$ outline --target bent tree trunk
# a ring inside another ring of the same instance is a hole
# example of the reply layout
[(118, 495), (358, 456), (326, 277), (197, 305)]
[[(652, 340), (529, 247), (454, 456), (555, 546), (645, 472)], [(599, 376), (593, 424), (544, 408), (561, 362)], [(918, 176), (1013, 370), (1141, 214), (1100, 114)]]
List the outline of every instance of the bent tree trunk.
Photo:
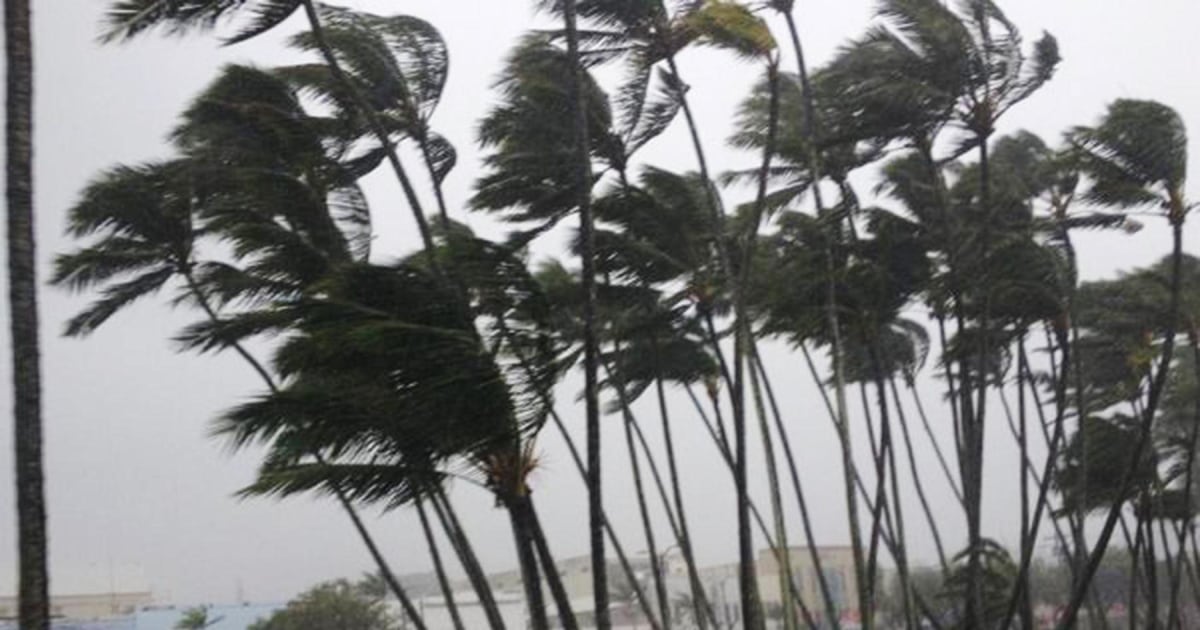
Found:
[(6, 82), (6, 182), (10, 322), (12, 353), (16, 479), (19, 563), (19, 626), (31, 630), (43, 630), (49, 627), (46, 521), (43, 485), (40, 365), (33, 220), (32, 169), (32, 50), (29, 0), (5, 0)]

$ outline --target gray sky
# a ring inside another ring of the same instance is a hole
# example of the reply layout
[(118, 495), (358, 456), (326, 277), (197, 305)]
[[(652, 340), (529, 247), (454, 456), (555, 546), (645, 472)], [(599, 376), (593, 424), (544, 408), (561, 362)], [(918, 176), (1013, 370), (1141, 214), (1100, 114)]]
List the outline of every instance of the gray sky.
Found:
[[(86, 342), (58, 338), (63, 321), (85, 302), (49, 288), (42, 297), (51, 567), (57, 576), (92, 574), (102, 588), (110, 565), (120, 574), (139, 569), (162, 598), (182, 603), (233, 600), (239, 582), (249, 599), (283, 599), (320, 580), (359, 573), (371, 564), (346, 519), (331, 500), (238, 501), (230, 495), (253, 478), (256, 453), (232, 454), (205, 435), (213, 416), (258, 390), (254, 375), (232, 356), (202, 357), (174, 354), (169, 337), (192, 317), (150, 300), (117, 317)], [(122, 47), (95, 44), (101, 0), (36, 3), (38, 233), (44, 273), (53, 254), (70, 246), (61, 235), (64, 213), (89, 178), (105, 167), (162, 157), (168, 151), (163, 139), (181, 109), (224, 63), (246, 61), (267, 66), (297, 58), (281, 46), (283, 32), (232, 48), (217, 48), (212, 38), (165, 39), (152, 36)], [(1154, 98), (1175, 107), (1191, 123), (1200, 109), (1200, 84), (1190, 74), (1199, 6), (1192, 0), (1005, 0), (1001, 5), (1032, 41), (1043, 28), (1057, 35), (1065, 59), (1055, 80), (1003, 119), (1002, 131), (1029, 128), (1053, 144), (1065, 127), (1093, 122), (1108, 101), (1119, 97)], [(460, 162), (447, 183), (451, 209), (462, 207), (477, 171), (472, 129), (491, 100), (489, 86), (505, 53), (525, 29), (545, 24), (526, 0), (359, 0), (345, 4), (380, 13), (403, 10), (434, 22), (448, 40), (452, 57), (450, 81), (433, 125), (459, 147)], [(844, 507), (836, 440), (799, 358), (773, 346), (766, 355), (785, 408), (821, 544), (845, 544)], [(692, 529), (703, 562), (726, 562), (735, 556), (732, 484), (682, 396), (672, 399)], [(735, 107), (758, 71), (713, 52), (690, 52), (681, 60), (715, 171), (754, 164), (755, 157), (722, 148)], [(534, 477), (535, 495), (555, 552), (563, 556), (586, 553), (584, 492), (564, 447), (550, 428), (541, 444), (543, 469)], [(873, 3), (866, 0), (799, 1), (797, 15), (811, 63), (817, 65), (869, 23)], [(1080, 238), (1080, 261), (1089, 279), (1148, 263), (1169, 251), (1164, 222), (1151, 219), (1138, 236), (1089, 234)], [(990, 425), (985, 523), (990, 534), (1011, 545), (1016, 539), (1015, 480), (1007, 478), (1017, 455), (998, 419)], [(488, 570), (514, 565), (507, 520), (483, 493), (460, 482), (453, 493)], [(618, 421), (611, 417), (606, 424), (607, 505), (629, 550), (642, 549)], [(380, 172), (367, 183), (379, 231), (376, 252), (404, 254), (415, 245), (406, 209), (392, 181)], [(375, 519), (372, 528), (399, 572), (424, 571), (431, 566), (413, 516), (405, 510)], [(647, 162), (680, 171), (696, 166), (680, 120), (642, 155)], [(15, 558), (15, 517), (7, 511), (0, 530), (0, 592), (11, 588)], [(10, 429), (0, 432), (0, 505), (13, 506)], [(912, 500), (905, 504), (913, 550), (928, 561), (933, 549)], [(949, 507), (951, 496), (924, 447), (919, 449), (932, 499)], [(577, 431), (583, 414), (571, 405), (578, 383), (569, 382), (560, 394), (560, 407)], [(652, 444), (659, 444), (656, 416), (647, 408), (644, 425)], [(954, 548), (964, 528), (947, 518), (946, 533)], [(948, 417), (934, 410), (932, 421), (949, 436)], [(926, 405), (935, 407), (937, 387), (926, 381)], [(470, 222), (487, 232), (495, 225), (473, 216)], [(1200, 234), (1194, 220), (1186, 238), (1195, 243)], [(11, 405), (7, 386), (0, 393), (0, 407)], [(554, 254), (559, 245), (551, 240), (540, 251)], [(659, 541), (668, 539), (665, 523), (659, 522)], [(793, 514), (790, 537), (801, 539)], [(1200, 156), (1200, 132), (1190, 147)], [(284, 31), (301, 27), (295, 17)], [(7, 358), (0, 375), (7, 382)]]

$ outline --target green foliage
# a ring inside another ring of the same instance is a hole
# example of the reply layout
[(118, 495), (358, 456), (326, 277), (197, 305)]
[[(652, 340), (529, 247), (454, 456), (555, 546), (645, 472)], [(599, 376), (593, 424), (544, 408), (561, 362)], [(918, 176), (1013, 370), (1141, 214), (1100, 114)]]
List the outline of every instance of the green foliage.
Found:
[[(981, 617), (990, 625), (996, 625), (1002, 620), (1008, 604), (1008, 600), (1017, 576), (1017, 567), (1007, 550), (993, 540), (983, 539), (980, 544), (981, 584), (982, 606)], [(944, 600), (954, 606), (966, 601), (969, 582), (968, 560), (970, 556), (970, 549), (958, 553), (954, 559), (954, 565), (945, 580), (941, 595)], [(949, 627), (955, 628), (971, 628), (974, 621), (957, 614), (958, 620)]]
[(193, 607), (184, 610), (181, 618), (176, 623), (174, 627), (178, 630), (203, 630), (218, 622), (219, 619), (210, 621), (207, 608), (201, 607)]
[[(542, 230), (557, 222), (574, 209), (579, 196), (574, 165), (573, 101), (568, 89), (573, 70), (565, 51), (554, 45), (547, 35), (528, 35), (510, 54), (496, 86), (501, 94), (500, 102), (482, 120), (479, 127), (479, 142), (489, 153), (483, 158), (484, 174), (478, 179), (471, 203), (474, 208), (500, 213), (504, 220), (514, 222), (537, 222)], [(588, 78), (583, 87), (589, 133), (594, 154), (604, 154), (604, 139), (609, 137), (611, 117), (607, 96), (594, 80)]]
[(322, 583), (307, 591), (288, 603), (286, 607), (267, 618), (261, 619), (250, 626), (250, 630), (328, 630), (335, 628), (342, 630), (397, 630), (401, 626), (388, 614), (386, 605), (379, 599), (364, 596), (358, 588), (345, 580)]
[(161, 29), (172, 35), (182, 35), (198, 30), (208, 30), (239, 13), (249, 13), (249, 21), (239, 32), (225, 41), (230, 44), (250, 39), (271, 29), (280, 24), (296, 11), (302, 4), (302, 0), (113, 0), (110, 5), (106, 17), (105, 31), (102, 36), (103, 41), (120, 41), (129, 40), (153, 29)]
[(1126, 208), (1160, 203), (1174, 215), (1185, 212), (1180, 203), (1187, 167), (1187, 139), (1185, 127), (1177, 112), (1158, 102), (1127, 99), (1119, 99), (1111, 104), (1102, 120), (1095, 127), (1077, 127), (1068, 134), (1068, 139), (1076, 151), (1075, 157), (1081, 170), (1091, 178), (1091, 186), (1086, 193), (1088, 199), (1095, 203)]

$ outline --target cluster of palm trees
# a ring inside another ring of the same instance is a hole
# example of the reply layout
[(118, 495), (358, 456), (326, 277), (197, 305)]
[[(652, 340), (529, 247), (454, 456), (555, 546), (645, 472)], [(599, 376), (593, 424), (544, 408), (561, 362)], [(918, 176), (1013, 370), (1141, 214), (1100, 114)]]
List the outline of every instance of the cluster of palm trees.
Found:
[[(612, 549), (646, 621), (654, 628), (722, 627), (698, 569), (673, 436), (679, 414), (699, 417), (735, 483), (741, 628), (766, 628), (754, 546), (769, 547), (778, 562), (784, 628), (840, 627), (844, 607), (858, 610), (862, 627), (1033, 628), (1037, 594), (1029, 588), (1034, 551), (1049, 529), (1069, 564), (1071, 585), (1059, 625), (1072, 628), (1081, 612), (1098, 628), (1108, 614), (1092, 580), (1119, 528), (1131, 557), (1130, 619), (1138, 625), (1184, 627), (1194, 618), (1200, 582), (1192, 503), (1200, 422), (1200, 262), (1184, 254), (1186, 134), (1172, 109), (1153, 101), (1117, 100), (1093, 125), (1070, 129), (1057, 150), (1028, 132), (996, 137), (1000, 118), (1052, 78), (1060, 57), (1053, 36), (1025, 45), (1017, 28), (991, 0), (881, 0), (878, 23), (818, 69), (807, 69), (790, 1), (546, 0), (540, 4), (563, 28), (526, 35), (509, 53), (477, 135), (484, 157), (469, 210), (494, 214), (514, 228), (500, 240), (477, 235), (455, 217), (441, 189), (457, 154), (431, 123), (447, 79), (448, 49), (434, 26), (412, 16), (382, 16), (300, 0), (119, 0), (109, 6), (108, 38), (120, 42), (156, 29), (182, 34), (237, 20), (230, 44), (257, 36), (301, 12), (308, 26), (288, 42), (312, 60), (275, 68), (228, 65), (180, 116), (170, 159), (110, 169), (88, 185), (68, 219), (77, 248), (57, 257), (53, 283), (96, 296), (67, 326), (67, 335), (85, 336), (136, 300), (166, 291), (200, 317), (176, 337), (184, 350), (236, 352), (259, 375), (263, 393), (217, 418), (213, 432), (236, 446), (262, 445), (262, 468), (245, 495), (326, 494), (346, 512), (415, 628), (425, 623), (357, 514), (363, 506), (416, 509), (454, 622), (462, 628), (436, 537), (446, 538), (494, 630), (505, 624), (448, 488), (453, 479), (484, 486), (508, 516), (533, 629), (580, 627), (540, 522), (530, 483), (540, 432), (552, 426), (565, 438), (588, 495), (595, 627), (611, 628), (607, 553)], [(854, 557), (854, 603), (835, 602), (809, 518), (794, 422), (778, 403), (762, 344), (788, 345), (811, 373), (841, 445), (847, 535)], [(714, 174), (705, 153), (710, 128), (697, 118), (677, 57), (696, 45), (725, 50), (762, 71), (726, 141), (758, 161), (750, 170)], [(1078, 229), (1137, 229), (1130, 212), (1164, 217), (1175, 242), (1160, 264), (1109, 282), (1080, 283), (1072, 239)], [(651, 575), (639, 580), (602, 502), (601, 414), (616, 416), (630, 461)], [(1008, 423), (1019, 448), (1020, 548), (1008, 551), (985, 536), (987, 421)], [(371, 255), (373, 212), (357, 181), (382, 167), (398, 180), (423, 246), (385, 265)], [(639, 151), (673, 124), (687, 125), (695, 161), (669, 169), (640, 162)], [(556, 386), (576, 368), (583, 372), (586, 442), (577, 448), (557, 408)], [(920, 529), (935, 541), (942, 586), (936, 598), (913, 585), (909, 543)], [(528, 246), (566, 220), (577, 220), (568, 263), (529, 260)], [(787, 549), (800, 540), (810, 549), (822, 601), (804, 601)], [(675, 545), (684, 561), (690, 595), (681, 609), (669, 594), (660, 552)], [(895, 567), (901, 604), (890, 616), (880, 607), (883, 566)], [(945, 479), (923, 480), (914, 454), (926, 437)], [(931, 409), (915, 385), (922, 371), (940, 380), (945, 396)], [(752, 500), (750, 463), (766, 469), (768, 506)], [(865, 171), (878, 177), (877, 205), (863, 205), (856, 185)], [(930, 505), (927, 483), (950, 486), (956, 506)], [(641, 431), (646, 421), (660, 424), (664, 449), (653, 450)], [(592, 71), (615, 63), (622, 78), (607, 90)], [(960, 513), (967, 538), (951, 540), (940, 530)], [(852, 435), (869, 437), (870, 458), (856, 460)], [(658, 418), (646, 418), (633, 403), (650, 392)], [(918, 522), (902, 510), (910, 487), (920, 501)], [(765, 18), (778, 14), (788, 28), (778, 41)], [(687, 412), (671, 408), (682, 392), (693, 404)], [(953, 448), (942, 451), (937, 434), (953, 434)], [(801, 528), (785, 521), (793, 499)], [(665, 513), (667, 541), (653, 520)]]

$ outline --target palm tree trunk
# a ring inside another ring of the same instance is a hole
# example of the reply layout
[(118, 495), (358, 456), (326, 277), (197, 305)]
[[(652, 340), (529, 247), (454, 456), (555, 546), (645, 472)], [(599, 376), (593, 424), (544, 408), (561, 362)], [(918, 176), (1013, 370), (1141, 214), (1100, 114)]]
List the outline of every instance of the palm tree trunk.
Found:
[(1136, 523), (1136, 531), (1134, 544), (1131, 550), (1130, 560), (1131, 564), (1130, 573), (1128, 617), (1131, 630), (1137, 628), (1138, 614), (1138, 591), (1141, 584), (1140, 576), (1141, 570), (1141, 560), (1140, 555), (1142, 547), (1144, 528), (1139, 518)]
[(505, 497), (504, 504), (509, 516), (518, 558), (519, 567), (522, 577), (531, 630), (549, 630), (549, 626), (537, 557), (532, 544), (531, 527), (521, 503), (522, 497)]
[[(1049, 437), (1046, 458), (1042, 467), (1041, 480), (1038, 484), (1038, 493), (1032, 514), (1027, 543), (1022, 549), (1014, 591), (1011, 596), (1001, 626), (1006, 628), (1016, 613), (1022, 594), (1022, 586), (1026, 583), (1041, 520), (1049, 501), (1049, 488), (1058, 455), (1065, 438), (1066, 390), (1066, 366), (1070, 365), (1072, 354), (1071, 349), (1064, 336), (1060, 332), (1058, 340), (1061, 367), (1055, 375), (1055, 414), (1052, 433)], [(1036, 398), (1035, 385), (1030, 377), (1024, 344), (1018, 347), (1019, 356), (1024, 360), (1019, 361), (1018, 369), (1025, 368), (1027, 377), (1025, 381)], [(1041, 404), (1035, 397), (1035, 408), (1041, 411)]]
[(922, 424), (923, 429), (935, 452), (936, 457), (949, 485), (959, 504), (963, 503), (962, 493), (955, 480), (941, 446), (932, 429), (919, 392), (914, 383), (906, 383), (906, 387), (910, 393)]
[[(695, 408), (724, 462), (732, 473), (735, 467), (734, 457), (728, 444), (722, 442), (695, 394), (690, 386), (684, 385)], [(755, 503), (751, 500), (749, 504), (749, 513), (772, 553), (778, 556), (780, 549)], [(788, 575), (787, 586), (796, 605), (800, 608), (801, 615), (812, 630), (817, 630), (817, 624), (802, 597), (794, 576)]]
[(757, 343), (751, 346), (752, 358), (761, 378), (785, 455), (798, 505), (809, 553), (819, 590), (824, 604), (826, 618), (830, 627), (836, 629), (841, 628), (836, 604), (833, 599), (823, 568), (812, 525), (807, 503), (802, 488), (794, 455), (782, 420), (782, 416), (767, 373), (757, 349)]
[[(732, 409), (735, 438), (735, 481), (737, 500), (739, 563), (740, 568), (739, 585), (744, 629), (758, 630), (764, 626), (754, 566), (753, 538), (748, 511), (748, 493), (745, 470), (745, 440), (738, 437), (744, 435), (746, 420), (744, 397), (744, 383), (739, 377), (744, 374), (744, 342), (740, 328), (743, 323), (744, 313), (740, 283), (734, 282), (733, 289), (735, 304), (735, 341), (733, 379), (722, 361), (722, 371), (730, 388), (729, 394)], [(683, 111), (696, 156), (706, 196), (717, 232), (717, 248), (722, 271), (732, 277), (734, 270), (724, 234), (725, 215), (713, 188), (705, 154), (700, 138), (698, 125), (685, 90), (680, 90), (677, 97)], [(665, 58), (670, 72), (679, 85), (684, 85), (674, 55), (670, 54)], [(708, 324), (712, 328), (710, 313)]]
[(588, 477), (589, 531), (592, 570), (595, 623), (598, 630), (609, 630), (611, 626), (604, 534), (601, 463), (601, 445), (597, 374), (598, 370), (598, 349), (596, 331), (596, 296), (593, 222), (590, 190), (591, 178), (590, 146), (583, 90), (584, 70), (581, 62), (577, 29), (575, 0), (563, 0), (563, 10), (569, 57), (574, 68), (571, 85), (574, 108), (574, 134), (576, 154), (576, 179), (580, 225), (582, 284), (584, 295), (583, 321), (587, 464)]
[[(835, 290), (832, 276), (833, 266), (833, 251), (827, 251), (826, 272), (829, 276), (827, 317), (832, 337), (832, 358), (839, 440), (841, 444), (847, 506), (851, 543), (854, 560), (858, 598), (863, 630), (871, 630), (874, 604), (868, 586), (865, 582), (865, 569), (857, 502), (854, 497), (853, 480), (857, 477), (850, 438), (842, 364), (842, 343), (835, 298)], [(808, 144), (813, 196), (818, 216), (823, 215), (825, 210), (820, 185), (822, 169), (819, 153), (816, 148), (818, 133), (814, 95), (797, 27), (790, 11), (784, 12), (796, 59), (803, 93), (806, 118), (806, 136), (811, 140)]]
[(428, 630), (421, 615), (392, 571), (357, 512), (340, 488), (335, 488), (335, 493), (339, 501), (350, 517), (355, 528), (393, 593), (397, 596), (405, 612), (417, 630)]
[(571, 606), (568, 594), (562, 581), (561, 576), (548, 545), (548, 541), (541, 526), (539, 518), (531, 497), (526, 497), (526, 508), (531, 530), (531, 535), (538, 555), (541, 561), (543, 575), (555, 604), (563, 630), (578, 630), (579, 626)]
[[(659, 410), (677, 521), (679, 530), (677, 540), (688, 573), (692, 607), (697, 626), (702, 630), (706, 628), (707, 623), (706, 610), (711, 617), (711, 609), (707, 604), (703, 586), (695, 562), (683, 500), (667, 402), (662, 378), (655, 378), (656, 395)], [(655, 356), (656, 368), (660, 361), (657, 339), (652, 337), (651, 342)]]
[(453, 591), (446, 574), (437, 542), (430, 524), (422, 499), (418, 498), (414, 503), (432, 560), (437, 580), (453, 625), (456, 630), (465, 630), (454, 596)]
[[(860, 614), (863, 630), (870, 630), (873, 626), (874, 600), (866, 571), (861, 535), (861, 525), (854, 493), (853, 486), (857, 473), (854, 461), (846, 397), (846, 387), (843, 368), (843, 349), (839, 317), (836, 304), (836, 288), (833, 279), (834, 266), (832, 249), (827, 249), (825, 270), (828, 277), (826, 317), (831, 334), (831, 348), (838, 434), (841, 450), (852, 552), (854, 559)], [(813, 186), (814, 198), (820, 199), (819, 186)]]
[(5, 0), (6, 86), (6, 184), (10, 323), (12, 354), (14, 449), (18, 531), (18, 620), (21, 628), (44, 630), (49, 628), (49, 578), (47, 568), (46, 509), (44, 495), (41, 384), (33, 198), (33, 78), (30, 0)]
[(1155, 630), (1158, 626), (1159, 617), (1158, 612), (1158, 585), (1157, 556), (1153, 521), (1149, 516), (1149, 499), (1142, 500), (1143, 509), (1147, 514), (1147, 518), (1143, 519), (1146, 535), (1146, 552), (1144, 557), (1148, 588), (1147, 599), (1147, 623), (1143, 626), (1148, 630)]
[(916, 627), (912, 593), (908, 577), (908, 566), (905, 548), (906, 540), (902, 506), (895, 462), (895, 449), (891, 433), (890, 411), (887, 399), (884, 371), (877, 341), (871, 340), (868, 351), (873, 375), (880, 420), (880, 456), (878, 481), (880, 494), (879, 502), (884, 503), (883, 498), (886, 494), (885, 469), (890, 478), (895, 529), (896, 560), (899, 583), (904, 599), (905, 618), (909, 627)]
[[(637, 575), (632, 568), (627, 556), (608, 519), (604, 518), (604, 527), (622, 570), (626, 578), (632, 586), (640, 607), (652, 630), (662, 630), (655, 617), (653, 607), (637, 579)], [(578, 472), (586, 484), (587, 478), (585, 465), (579, 451), (561, 418), (556, 411), (551, 410), (551, 417), (567, 445)]]
[(894, 377), (889, 377), (889, 383), (907, 454), (908, 463), (914, 486), (926, 520), (929, 527), (943, 572), (949, 570), (939, 528), (925, 493), (924, 486), (917, 467), (915, 454), (908, 426), (907, 417), (904, 411)]
[[(625, 403), (622, 395), (623, 424), (625, 441), (629, 455), (637, 502), (651, 567), (652, 577), (659, 606), (660, 620), (665, 630), (671, 629), (669, 605), (663, 572), (645, 495), (641, 471), (632, 429), (633, 419)], [(624, 387), (618, 383), (617, 387)]]
[(477, 597), (492, 630), (505, 630), (505, 625), (490, 585), (467, 537), (460, 524), (456, 513), (442, 490), (437, 488), (430, 501), (441, 524), (456, 553)]
[[(1024, 353), (1019, 353), (1017, 374), (1018, 406), (1020, 474), (1020, 546), (1022, 550), (1030, 545), (1029, 483), (1029, 475), (1025, 468), (1029, 462), (1026, 398), (1024, 382)], [(1021, 624), (1023, 628), (1033, 628), (1033, 598), (1029, 575), (1026, 571), (1022, 583), (1016, 587), (1021, 590), (1020, 605)], [(1025, 333), (1022, 331), (1017, 340), (1018, 347), (1023, 349)]]
[[(772, 511), (775, 535), (780, 551), (776, 556), (784, 626), (784, 630), (796, 630), (798, 626), (796, 610), (786, 583), (792, 574), (790, 552), (787, 535), (785, 519), (783, 513), (777, 461), (761, 387), (756, 366), (750, 363), (750, 384), (756, 412), (759, 422), (759, 428), (768, 475), (768, 488)], [(754, 352), (751, 346), (750, 353), (752, 358)]]

